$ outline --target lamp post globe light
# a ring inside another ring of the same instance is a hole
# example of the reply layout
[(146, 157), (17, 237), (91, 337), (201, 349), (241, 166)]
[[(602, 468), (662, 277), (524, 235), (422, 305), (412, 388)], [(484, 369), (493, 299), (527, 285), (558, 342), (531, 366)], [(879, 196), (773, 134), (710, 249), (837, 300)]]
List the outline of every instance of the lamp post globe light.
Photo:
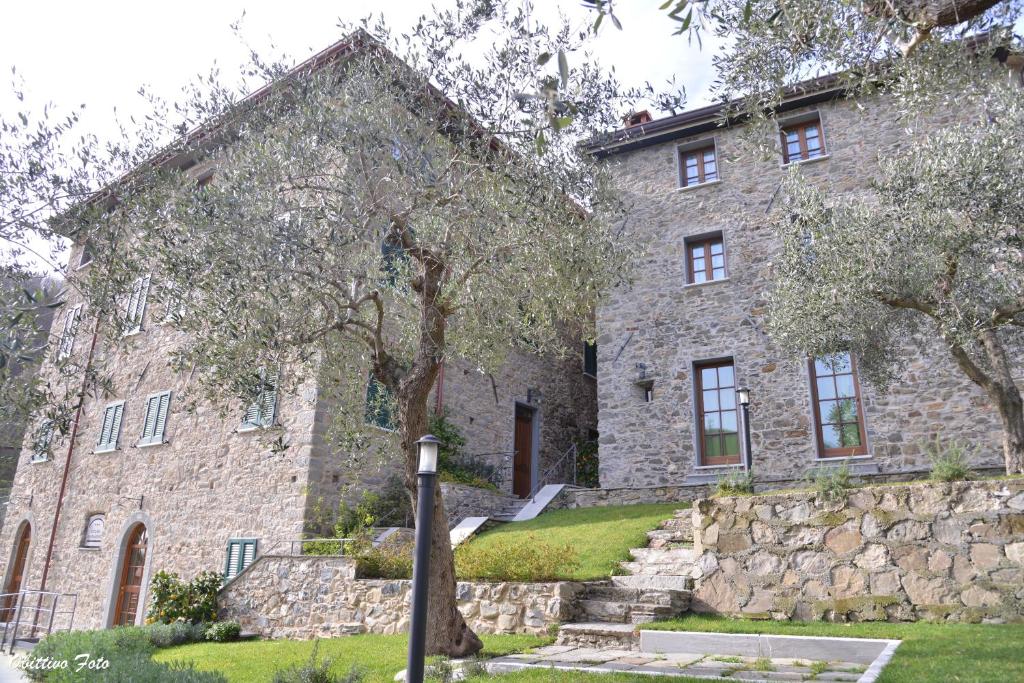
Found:
[(746, 387), (741, 387), (736, 389), (737, 399), (742, 408), (745, 450), (744, 455), (744, 468), (748, 473), (752, 473), (752, 459), (751, 436), (749, 418), (750, 390)]
[(425, 654), (431, 527), (433, 514), (435, 481), (440, 440), (436, 437), (427, 433), (416, 442), (418, 449), (418, 472), (417, 507), (415, 537), (415, 554), (412, 587), (412, 608), (406, 678), (406, 683), (422, 683), (424, 679), (424, 662)]

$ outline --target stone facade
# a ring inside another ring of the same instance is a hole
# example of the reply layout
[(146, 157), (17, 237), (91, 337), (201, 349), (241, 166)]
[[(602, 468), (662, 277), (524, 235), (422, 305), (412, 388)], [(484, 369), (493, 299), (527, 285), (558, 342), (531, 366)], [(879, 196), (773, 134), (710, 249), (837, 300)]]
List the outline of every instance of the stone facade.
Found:
[[(638, 487), (682, 484), (700, 469), (696, 434), (695, 363), (732, 359), (737, 385), (750, 387), (753, 452), (759, 474), (795, 479), (819, 462), (808, 365), (782, 353), (765, 335), (766, 296), (779, 243), (760, 221), (789, 169), (781, 165), (781, 155), (763, 159), (742, 147), (742, 126), (716, 127), (714, 113), (702, 119), (692, 118), (667, 132), (639, 132), (622, 146), (601, 151), (614, 166), (629, 210), (625, 236), (642, 246), (643, 253), (631, 284), (615, 292), (597, 313), (599, 365), (600, 477), (601, 487)], [(883, 394), (862, 382), (860, 387), (868, 453), (858, 463), (885, 473), (928, 467), (922, 444), (937, 433), (981, 447), (978, 465), (1002, 465), (999, 417), (985, 395), (957, 369), (947, 350), (929, 340), (923, 353), (909, 348), (911, 360), (900, 382)], [(818, 97), (818, 103), (796, 107), (779, 116), (783, 121), (816, 113), (820, 118), (827, 155), (798, 164), (798, 171), (836, 195), (865, 191), (880, 158), (889, 157), (908, 141), (907, 126), (916, 125), (919, 136), (967, 114), (949, 110), (926, 122), (905, 122), (884, 98), (863, 102)], [(721, 232), (726, 260), (726, 279), (687, 285), (686, 240)], [(715, 146), (720, 180), (680, 188), (679, 147), (698, 143)], [(652, 400), (645, 401), (645, 387), (652, 388)]]
[[(401, 633), (408, 629), (411, 581), (355, 579), (355, 562), (345, 557), (297, 557), (264, 555), (222, 590), (219, 598), (220, 618), (238, 621), (244, 630), (267, 637), (304, 639), (363, 633)], [(550, 627), (573, 618), (581, 585), (569, 582), (527, 584), (459, 582), (457, 586), (458, 605), (469, 626), (478, 633), (547, 633)]]
[(843, 498), (831, 502), (807, 492), (699, 500), (693, 509), (696, 587), (690, 609), (766, 619), (891, 620), (1024, 621), (1024, 479), (875, 486), (852, 490)]

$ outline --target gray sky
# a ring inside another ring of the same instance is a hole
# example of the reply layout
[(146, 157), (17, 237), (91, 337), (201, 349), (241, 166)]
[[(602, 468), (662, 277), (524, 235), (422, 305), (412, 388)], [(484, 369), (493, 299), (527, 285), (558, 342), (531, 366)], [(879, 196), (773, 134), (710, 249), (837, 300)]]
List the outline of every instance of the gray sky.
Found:
[[(206, 74), (215, 62), (227, 77), (247, 61), (248, 49), (231, 30), (231, 24), (241, 18), (243, 38), (264, 57), (277, 58), (285, 54), (300, 61), (343, 37), (337, 19), (355, 22), (372, 10), (383, 13), (396, 32), (407, 28), (428, 6), (415, 0), (384, 0), (376, 4), (346, 0), (340, 2), (247, 0), (184, 0), (147, 3), (118, 0), (38, 0), (34, 2), (6, 3), (0, 28), (0, 67), (5, 80), (0, 83), (0, 111), (9, 116), (20, 108), (9, 86), (12, 66), (18, 70), (31, 110), (52, 102), (62, 112), (86, 104), (82, 128), (103, 138), (116, 136), (114, 109), (121, 120), (150, 111), (137, 90), (144, 84), (154, 94), (173, 101), (182, 87), (199, 74)], [(632, 0), (615, 10), (626, 30), (618, 31), (606, 20), (592, 48), (602, 63), (613, 66), (624, 85), (641, 85), (648, 81), (660, 88), (672, 75), (688, 92), (688, 108), (706, 103), (714, 45), (706, 40), (703, 51), (682, 36), (673, 36), (674, 24), (658, 9), (659, 0)], [(584, 28), (596, 18), (576, 0), (538, 0), (541, 18), (551, 21), (561, 11)], [(6, 245), (0, 244), (0, 258), (5, 258)], [(447, 6), (451, 0), (439, 0), (436, 5)]]

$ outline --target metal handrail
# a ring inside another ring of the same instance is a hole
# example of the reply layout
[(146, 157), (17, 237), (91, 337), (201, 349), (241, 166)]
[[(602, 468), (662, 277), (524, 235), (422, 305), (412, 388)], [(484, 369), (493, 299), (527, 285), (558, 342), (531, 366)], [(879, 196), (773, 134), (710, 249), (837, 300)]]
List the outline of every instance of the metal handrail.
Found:
[(571, 484), (575, 487), (577, 478), (577, 457), (578, 449), (577, 445), (574, 441), (557, 461), (547, 467), (538, 478), (537, 482), (532, 489), (527, 497), (533, 501), (539, 491), (547, 482), (547, 480), (553, 472), (560, 471), (563, 464), (568, 457), (572, 456), (572, 479)]
[[(12, 599), (16, 599), (16, 607), (4, 607), (3, 614), (6, 619), (3, 624), (3, 632), (0, 638), (0, 652), (8, 645), (8, 636), (10, 632), (10, 644), (9, 653), (13, 654), (18, 637), (18, 631), (22, 624), (22, 612), (33, 612), (30, 637), (34, 637), (38, 631), (45, 631), (45, 636), (53, 632), (56, 614), (70, 614), (66, 630), (71, 630), (77, 605), (77, 594), (49, 591), (27, 590), (0, 594), (0, 602), (6, 602)], [(62, 597), (72, 600), (70, 609), (58, 610)], [(39, 625), (40, 615), (47, 615), (45, 629)], [(29, 604), (29, 597), (36, 597), (36, 606)], [(43, 607), (43, 601), (48, 598), (49, 607)], [(14, 612), (14, 620), (8, 617), (12, 608)]]
[(338, 555), (344, 555), (344, 543), (358, 540), (353, 538), (341, 538), (331, 537), (329, 538), (312, 538), (304, 539), (284, 540), (278, 541), (263, 551), (261, 555), (273, 555), (275, 550), (280, 546), (286, 543), (289, 545), (289, 556), (303, 556), (302, 550), (305, 544), (320, 542), (334, 542), (339, 543), (339, 551)]

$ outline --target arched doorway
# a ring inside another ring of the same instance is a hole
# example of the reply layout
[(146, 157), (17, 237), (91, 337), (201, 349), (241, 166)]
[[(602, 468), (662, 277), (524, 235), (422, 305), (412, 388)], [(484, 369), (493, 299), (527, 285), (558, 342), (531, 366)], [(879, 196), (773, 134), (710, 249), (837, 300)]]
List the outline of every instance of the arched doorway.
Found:
[[(22, 590), (25, 572), (31, 541), (31, 524), (26, 521), (22, 526), (17, 539), (16, 548), (4, 587), (3, 593), (15, 594)], [(7, 622), (14, 618), (14, 612), (17, 602), (17, 595), (9, 595), (2, 600), (0, 607), (0, 621)]]
[(135, 625), (142, 594), (148, 542), (146, 525), (139, 523), (128, 532), (121, 568), (118, 574), (118, 583), (113, 621), (114, 626)]

